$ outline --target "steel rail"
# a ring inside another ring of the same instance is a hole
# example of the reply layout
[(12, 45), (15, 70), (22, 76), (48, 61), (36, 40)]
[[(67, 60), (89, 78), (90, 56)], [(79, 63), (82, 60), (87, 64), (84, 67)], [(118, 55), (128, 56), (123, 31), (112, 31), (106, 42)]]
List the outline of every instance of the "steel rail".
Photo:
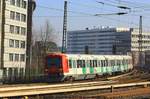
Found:
[(9, 91), (25, 90), (33, 89), (37, 89), (40, 88), (38, 89), (43, 88), (53, 88), (60, 87), (58, 88), (62, 87), (66, 87), (67, 85), (67, 87), (72, 86), (80, 86), (85, 85), (83, 86), (88, 85), (96, 85), (94, 84), (98, 85), (107, 84), (114, 83), (117, 81), (95, 81), (97, 82), (92, 82), (80, 83), (76, 83), (64, 84), (60, 84), (46, 85), (42, 85), (38, 86), (40, 85), (36, 86), (20, 86), (14, 87), (0, 88), (0, 92)]
[(24, 89), (14, 90), (14, 89), (7, 91), (0, 92), (0, 97), (8, 97), (23, 96), (35, 95), (50, 94), (62, 93), (67, 92), (65, 93), (70, 92), (85, 91), (93, 90), (104, 89), (118, 88), (122, 88), (134, 86), (143, 86), (147, 85), (146, 86), (150, 85), (150, 82), (142, 82), (138, 83), (134, 83), (120, 84), (104, 85), (96, 85), (92, 86), (91, 84), (88, 86), (84, 86), (84, 83), (82, 87), (82, 85), (77, 85), (73, 86), (73, 85), (68, 86), (64, 86), (55, 88), (51, 86), (43, 86), (36, 88), (34, 86), (33, 90), (32, 88), (27, 89), (29, 88)]

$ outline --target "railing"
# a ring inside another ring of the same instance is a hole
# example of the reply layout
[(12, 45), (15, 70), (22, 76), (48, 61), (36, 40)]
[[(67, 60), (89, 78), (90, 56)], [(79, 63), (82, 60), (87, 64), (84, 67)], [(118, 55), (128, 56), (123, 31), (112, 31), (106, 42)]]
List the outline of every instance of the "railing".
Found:
[[(135, 87), (140, 87), (138, 86), (144, 87), (148, 87), (150, 84), (150, 82), (141, 82), (137, 83), (133, 83), (121, 84), (103, 85), (94, 85), (93, 83), (93, 87), (91, 83), (90, 82), (89, 86), (85, 86), (85, 85), (81, 83), (81, 85), (79, 84), (66, 84), (52, 85), (36, 86), (19, 87), (11, 88), (12, 87), (8, 88), (0, 88), (0, 97), (9, 97), (24, 96), (37, 95), (48, 94), (65, 93), (70, 92), (85, 91), (96, 90), (111, 89), (109, 90), (113, 91), (113, 89), (118, 88)], [(85, 83), (86, 85), (89, 83)]]

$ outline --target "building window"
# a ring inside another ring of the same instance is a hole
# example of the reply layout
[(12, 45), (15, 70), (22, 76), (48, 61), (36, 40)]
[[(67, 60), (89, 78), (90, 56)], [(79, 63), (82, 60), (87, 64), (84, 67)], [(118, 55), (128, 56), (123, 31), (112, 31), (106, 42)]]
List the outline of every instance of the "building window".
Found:
[(21, 34), (24, 35), (26, 34), (26, 28), (22, 27), (21, 28)]
[(18, 8), (19, 6), (20, 8), (20, 0), (17, 0), (16, 4)]
[(9, 61), (13, 61), (13, 53), (10, 53), (9, 56)]
[(15, 61), (19, 61), (19, 54), (15, 54)]
[(15, 33), (18, 34), (20, 33), (20, 27), (18, 26), (16, 26), (16, 30)]
[(26, 22), (26, 15), (25, 14), (21, 14), (21, 20), (22, 22)]
[(15, 0), (10, 0), (10, 5), (15, 5)]
[(15, 12), (11, 11), (10, 12), (10, 19), (13, 19), (14, 21), (15, 17)]
[(16, 13), (16, 20), (20, 21), (20, 13)]
[(22, 0), (22, 7), (26, 9), (26, 1)]
[(14, 40), (10, 39), (9, 42), (9, 47), (14, 47)]
[(12, 25), (10, 25), (10, 33), (14, 33), (14, 26)]
[(21, 41), (21, 48), (25, 48), (25, 41)]
[(19, 40), (15, 40), (15, 48), (19, 48)]
[(20, 61), (24, 62), (25, 60), (25, 54), (21, 54), (20, 57)]

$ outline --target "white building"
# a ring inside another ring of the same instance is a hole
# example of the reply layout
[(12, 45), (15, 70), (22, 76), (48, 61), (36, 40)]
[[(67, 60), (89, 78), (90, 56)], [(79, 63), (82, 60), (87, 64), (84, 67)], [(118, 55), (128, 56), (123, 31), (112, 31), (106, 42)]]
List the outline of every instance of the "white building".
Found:
[[(148, 31), (144, 30), (142, 33), (142, 51), (145, 51), (143, 52), (148, 51), (150, 50), (150, 31)], [(130, 50), (135, 51), (139, 51), (139, 41), (138, 43), (139, 39), (139, 29), (134, 29), (133, 33), (132, 31), (132, 37), (131, 35), (132, 44), (131, 42), (132, 49)]]
[(1, 40), (0, 49), (1, 49), (0, 54), (0, 70), (1, 76), (10, 78), (16, 76), (16, 77), (21, 76), (22, 76), (25, 74), (26, 60), (26, 53), (27, 35), (27, 26), (28, 0), (0, 0), (0, 25), (1, 23), (0, 32), (0, 42)]
[[(105, 27), (107, 28), (93, 29), (89, 30), (91, 29), (73, 31), (69, 31), (67, 34), (67, 52), (70, 53), (85, 53), (85, 47), (87, 47), (88, 45), (89, 53), (94, 54), (113, 54), (114, 47), (116, 49), (116, 53), (119, 54), (127, 54), (127, 52), (135, 51), (139, 51), (139, 44), (138, 42), (139, 38), (138, 34), (139, 35), (138, 29), (128, 28), (113, 28)], [(150, 33), (143, 31), (142, 38), (143, 36), (142, 43), (142, 49), (143, 51), (148, 50), (150, 50)]]

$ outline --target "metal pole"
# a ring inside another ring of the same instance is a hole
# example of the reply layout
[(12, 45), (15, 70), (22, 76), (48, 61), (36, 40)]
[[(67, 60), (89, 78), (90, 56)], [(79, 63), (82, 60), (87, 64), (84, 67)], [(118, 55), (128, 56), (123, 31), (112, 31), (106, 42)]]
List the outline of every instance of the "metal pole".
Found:
[(27, 8), (28, 12), (27, 10), (28, 15), (27, 20), (27, 42), (26, 47), (27, 45), (26, 52), (26, 74), (30, 76), (30, 71), (31, 67), (30, 69), (31, 65), (31, 53), (32, 55), (31, 51), (32, 47), (31, 49), (32, 45), (32, 18), (33, 12), (36, 6), (35, 1), (33, 0), (28, 0), (28, 8), (27, 6), (28, 10)]
[(67, 1), (64, 1), (64, 13), (63, 26), (63, 32), (62, 45), (62, 53), (66, 53), (66, 40), (67, 36), (66, 38), (67, 28)]
[(140, 16), (139, 27), (139, 66), (143, 65), (142, 64), (142, 16)]
[(2, 0), (2, 9), (1, 7), (2, 11), (2, 14), (1, 19), (2, 17), (1, 30), (1, 61), (0, 68), (3, 69), (4, 61), (4, 44), (5, 30), (5, 5), (6, 7), (5, 3), (6, 5), (5, 0)]

